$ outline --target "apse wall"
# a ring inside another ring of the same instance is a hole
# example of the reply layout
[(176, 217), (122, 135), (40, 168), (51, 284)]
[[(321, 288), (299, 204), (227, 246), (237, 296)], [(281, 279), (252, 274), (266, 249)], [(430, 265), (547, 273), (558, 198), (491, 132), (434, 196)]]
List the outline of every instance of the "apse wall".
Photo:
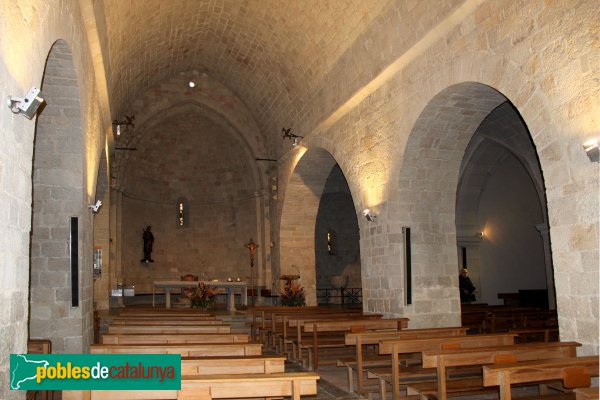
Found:
[[(248, 255), (245, 246), (251, 236), (256, 238), (257, 214), (255, 186), (247, 156), (238, 140), (220, 125), (203, 116), (177, 115), (145, 132), (136, 152), (130, 156), (124, 175), (124, 184), (122, 188), (121, 227), (121, 278), (124, 285), (135, 285), (137, 293), (151, 292), (153, 279), (178, 279), (181, 275), (192, 274), (211, 279), (249, 278)], [(155, 239), (152, 255), (154, 262), (143, 262), (143, 229), (150, 224)], [(183, 227), (179, 223), (178, 200), (184, 202)]]

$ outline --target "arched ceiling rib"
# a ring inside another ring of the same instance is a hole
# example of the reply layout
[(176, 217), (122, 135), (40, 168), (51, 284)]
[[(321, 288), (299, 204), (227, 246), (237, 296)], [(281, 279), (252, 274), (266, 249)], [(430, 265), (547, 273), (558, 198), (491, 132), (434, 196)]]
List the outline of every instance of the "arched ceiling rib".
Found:
[(160, 0), (104, 0), (96, 4), (96, 15), (103, 20), (97, 24), (104, 51), (111, 106), (115, 116), (123, 115), (137, 97), (163, 80), (181, 71), (195, 69), (204, 70), (235, 93), (248, 106), (263, 132), (274, 120), (294, 122), (290, 120), (303, 109), (322, 80), (348, 48), (389, 2), (389, 0), (308, 0), (300, 2), (275, 0), (179, 0), (175, 2)]

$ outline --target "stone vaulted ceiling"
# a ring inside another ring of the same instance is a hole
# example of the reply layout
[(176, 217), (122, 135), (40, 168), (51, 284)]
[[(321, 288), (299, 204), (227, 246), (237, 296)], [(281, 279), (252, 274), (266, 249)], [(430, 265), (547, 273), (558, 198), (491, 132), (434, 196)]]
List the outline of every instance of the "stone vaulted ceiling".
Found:
[(251, 112), (263, 134), (276, 136), (281, 127), (308, 118), (309, 106), (314, 97), (323, 91), (324, 82), (348, 49), (390, 2), (390, 0), (305, 0), (301, 1), (261, 0), (105, 0), (94, 3), (97, 28), (103, 55), (112, 114), (116, 118), (128, 113), (138, 96), (178, 73), (194, 70), (205, 72), (235, 93)]

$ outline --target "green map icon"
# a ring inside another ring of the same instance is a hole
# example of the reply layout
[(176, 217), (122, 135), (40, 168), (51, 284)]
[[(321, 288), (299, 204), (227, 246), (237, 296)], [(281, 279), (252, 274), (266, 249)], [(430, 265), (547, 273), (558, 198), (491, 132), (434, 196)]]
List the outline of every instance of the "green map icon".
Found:
[(13, 390), (24, 390), (21, 387), (24, 382), (31, 380), (35, 380), (37, 376), (37, 367), (47, 367), (50, 363), (45, 360), (35, 360), (27, 354), (10, 354), (10, 361), (11, 367), (10, 388)]

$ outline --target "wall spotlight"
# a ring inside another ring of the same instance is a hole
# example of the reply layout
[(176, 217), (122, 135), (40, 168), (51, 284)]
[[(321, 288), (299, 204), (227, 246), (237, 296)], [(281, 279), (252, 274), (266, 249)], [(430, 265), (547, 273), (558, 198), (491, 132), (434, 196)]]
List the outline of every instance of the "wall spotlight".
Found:
[(93, 213), (97, 213), (99, 209), (102, 205), (102, 201), (101, 200), (97, 200), (95, 204), (91, 205), (88, 205), (88, 208), (92, 210)]
[(9, 107), (13, 113), (17, 114), (21, 113), (26, 117), (31, 120), (35, 116), (38, 111), (41, 111), (40, 107), (45, 101), (42, 92), (37, 87), (32, 87), (29, 91), (26, 96), (22, 98), (18, 97), (9, 96), (7, 99), (8, 108)]
[(598, 140), (592, 140), (585, 143), (584, 143), (583, 147), (587, 155), (591, 162), (600, 162), (600, 148)]
[(367, 220), (367, 221), (371, 222), (375, 222), (377, 218), (377, 214), (376, 216), (370, 209), (365, 209), (363, 212), (363, 214)]

